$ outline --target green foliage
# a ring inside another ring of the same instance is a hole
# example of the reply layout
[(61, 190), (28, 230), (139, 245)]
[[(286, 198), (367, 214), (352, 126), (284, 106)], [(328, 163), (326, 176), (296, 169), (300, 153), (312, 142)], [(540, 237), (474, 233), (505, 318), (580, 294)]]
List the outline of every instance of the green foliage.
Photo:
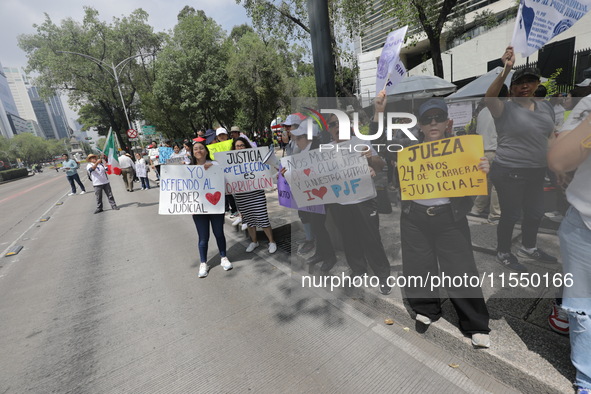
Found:
[(487, 29), (491, 29), (497, 26), (499, 23), (495, 14), (495, 13), (490, 10), (486, 9), (476, 13), (474, 20), (475, 26), (483, 26)]
[(0, 181), (4, 181), (26, 177), (28, 174), (28, 170), (25, 168), (22, 168), (18, 169), (9, 169), (4, 171), (0, 171)]
[(547, 90), (547, 96), (551, 96), (559, 92), (556, 80), (563, 70), (562, 68), (558, 68), (551, 75), (547, 80), (546, 82), (541, 83)]
[(31, 163), (50, 160), (55, 156), (61, 155), (69, 150), (69, 143), (67, 139), (57, 140), (52, 139), (48, 140), (36, 136), (30, 133), (24, 133), (14, 136), (12, 139), (0, 138), (0, 160), (7, 160), (13, 162), (18, 158), (27, 163)]
[[(154, 33), (152, 27), (147, 24), (148, 13), (140, 9), (133, 11), (128, 17), (114, 18), (112, 23), (101, 22), (98, 12), (93, 8), (85, 7), (85, 13), (82, 23), (69, 18), (56, 25), (47, 14), (44, 23), (34, 26), (37, 30), (36, 34), (18, 36), (19, 45), (28, 55), (28, 72), (35, 71), (38, 75), (34, 82), (43, 97), (48, 97), (56, 90), (67, 91), (70, 105), (75, 109), (87, 105), (96, 106), (96, 112), (103, 112), (102, 116), (115, 131), (127, 130), (127, 123), (116, 81), (110, 66), (121, 64), (117, 71), (124, 102), (132, 119), (139, 116), (140, 107), (136, 95), (144, 91), (151, 90), (151, 82), (153, 78), (152, 62), (147, 58), (138, 58), (125, 62), (127, 58), (143, 53), (154, 54), (160, 47), (164, 35)], [(99, 62), (78, 55), (61, 53), (59, 51), (75, 52), (97, 58)]]

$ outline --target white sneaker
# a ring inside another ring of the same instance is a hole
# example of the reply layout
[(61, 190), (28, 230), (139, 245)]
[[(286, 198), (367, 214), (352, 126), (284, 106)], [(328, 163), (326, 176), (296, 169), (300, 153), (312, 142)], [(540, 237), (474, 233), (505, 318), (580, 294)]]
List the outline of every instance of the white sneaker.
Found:
[(253, 252), (259, 245), (259, 243), (257, 242), (251, 242), (248, 247), (247, 246), (246, 252)]
[(227, 257), (222, 257), (220, 266), (221, 265), (223, 269), (227, 271), (232, 269), (233, 267), (233, 266)]
[(75, 193), (72, 193), (72, 192), (67, 195), (70, 196), (75, 195)]
[(479, 333), (474, 333), (476, 334), (472, 334), (472, 342), (473, 346), (483, 348), (490, 348), (490, 341), (489, 334)]
[(242, 218), (240, 217), (236, 218), (232, 223), (232, 226), (236, 226), (242, 222)]
[(210, 267), (205, 263), (201, 263), (199, 269), (198, 276), (199, 278), (203, 278), (208, 276), (208, 271)]
[(269, 243), (268, 249), (269, 253), (273, 254), (274, 253), (277, 251), (277, 244), (275, 243)]
[(85, 191), (82, 191), (78, 194), (82, 195), (86, 193)]
[(426, 316), (419, 314), (417, 314), (415, 320), (422, 323), (422, 324), (426, 325), (430, 325), (432, 322), (432, 320)]
[(241, 227), (241, 230), (246, 230), (248, 227), (249, 226), (245, 223), (243, 223)]

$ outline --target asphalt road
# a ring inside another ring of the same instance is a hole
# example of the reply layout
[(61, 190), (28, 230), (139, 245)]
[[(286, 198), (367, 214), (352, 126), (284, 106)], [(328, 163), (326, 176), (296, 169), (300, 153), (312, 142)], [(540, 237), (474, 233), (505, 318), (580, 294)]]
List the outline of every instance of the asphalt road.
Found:
[[(0, 185), (0, 208), (4, 227), (0, 240), (4, 248), (15, 242), (25, 247), (17, 256), (0, 258), (0, 393), (245, 393), (341, 393), (428, 392), (449, 393), (510, 392), (509, 388), (397, 323), (386, 327), (384, 316), (353, 301), (326, 300), (307, 290), (296, 290), (287, 255), (281, 251), (271, 257), (263, 246), (253, 254), (245, 254), (246, 239), (227, 225), (228, 255), (236, 268), (226, 273), (220, 266), (213, 237), (210, 244), (211, 270), (208, 278), (198, 279), (197, 235), (190, 217), (157, 215), (158, 190), (125, 192), (120, 178), (111, 177), (115, 198), (121, 210), (94, 214), (94, 194), (65, 196), (70, 190), (64, 175), (49, 171), (34, 177)], [(52, 218), (46, 222), (37, 222), (43, 213)]]

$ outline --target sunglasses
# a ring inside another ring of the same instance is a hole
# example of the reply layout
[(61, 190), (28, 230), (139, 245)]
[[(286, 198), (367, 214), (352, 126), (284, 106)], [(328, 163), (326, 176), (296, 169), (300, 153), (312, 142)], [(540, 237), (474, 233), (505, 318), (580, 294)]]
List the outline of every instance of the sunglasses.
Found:
[(448, 118), (446, 114), (441, 113), (436, 115), (426, 116), (425, 115), (420, 117), (418, 122), (422, 125), (427, 125), (431, 124), (431, 123), (434, 119), (436, 123), (442, 123), (448, 120)]
[(338, 121), (332, 121), (334, 122), (330, 122), (329, 121), (328, 126), (332, 128), (333, 127), (339, 126), (338, 125)]

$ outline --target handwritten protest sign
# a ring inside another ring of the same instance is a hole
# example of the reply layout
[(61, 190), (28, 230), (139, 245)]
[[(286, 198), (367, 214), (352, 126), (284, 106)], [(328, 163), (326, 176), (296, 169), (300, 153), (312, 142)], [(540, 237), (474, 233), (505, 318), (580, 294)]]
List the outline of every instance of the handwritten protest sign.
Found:
[(381, 53), (378, 63), (376, 78), (376, 94), (383, 89), (390, 90), (405, 76), (406, 70), (399, 56), (408, 26), (404, 26), (404, 27), (390, 33), (387, 38)]
[(186, 164), (185, 161), (185, 157), (183, 156), (177, 156), (175, 157), (169, 157), (166, 161), (166, 165), (182, 165)]
[(487, 187), (486, 174), (478, 168), (480, 158), (484, 156), (483, 141), (482, 137), (477, 135), (469, 135), (465, 136), (449, 138), (411, 146), (398, 153), (398, 171), (402, 196), (402, 200), (407, 200), (480, 195), (487, 195)]
[(173, 148), (169, 147), (159, 147), (158, 150), (159, 154), (159, 158), (160, 164), (167, 164), (167, 161), (172, 155), (174, 153)]
[(215, 157), (215, 153), (220, 152), (227, 151), (231, 150), (232, 146), (232, 139), (228, 139), (228, 140), (212, 144), (207, 145), (209, 151), (211, 155), (211, 158), (214, 159)]
[(226, 194), (230, 194), (241, 193), (273, 187), (273, 177), (270, 165), (262, 163), (269, 150), (269, 147), (260, 147), (262, 148), (244, 149), (216, 153), (216, 160), (224, 169), (226, 183), (225, 188)]
[(292, 197), (291, 189), (287, 181), (279, 172), (277, 186), (278, 196), (278, 200), (280, 205), (288, 208), (297, 209), (304, 211), (321, 214), (325, 214), (324, 205), (315, 205), (299, 208), (296, 202)]
[(161, 167), (160, 180), (159, 214), (164, 215), (195, 214), (219, 214), (225, 211), (224, 175), (221, 166), (214, 165), (206, 170), (204, 166), (190, 165), (167, 165)]
[(371, 177), (367, 159), (353, 149), (353, 145), (347, 142), (342, 144), (335, 145), (332, 149), (313, 150), (282, 158), (281, 165), (288, 170), (285, 175), (291, 189), (291, 194), (298, 207), (330, 203), (348, 203), (377, 195)]
[(571, 27), (591, 9), (591, 0), (521, 0), (518, 12), (516, 19), (513, 37), (511, 42), (516, 53), (521, 53), (523, 57), (529, 56), (538, 50), (555, 36), (565, 31)]

